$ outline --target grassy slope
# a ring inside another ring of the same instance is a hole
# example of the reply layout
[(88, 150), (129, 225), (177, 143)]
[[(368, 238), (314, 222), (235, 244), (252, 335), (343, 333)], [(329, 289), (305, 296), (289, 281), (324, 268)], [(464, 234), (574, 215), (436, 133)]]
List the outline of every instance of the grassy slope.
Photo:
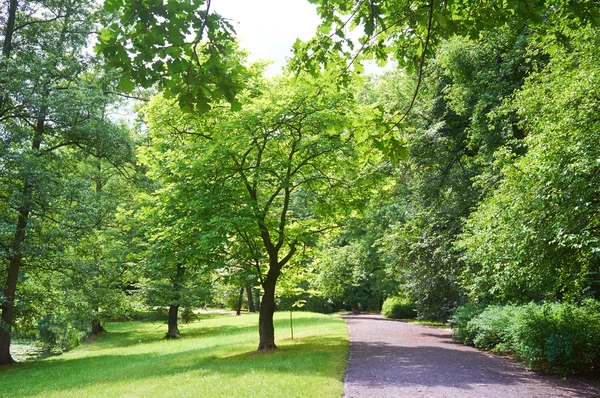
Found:
[(342, 392), (342, 379), (348, 351), (348, 333), (345, 323), (339, 318), (314, 313), (294, 313), (294, 340), (290, 339), (288, 313), (277, 313), (275, 323), (276, 343), (281, 349), (272, 353), (255, 353), (258, 342), (257, 315), (242, 316), (205, 314), (203, 320), (181, 327), (183, 338), (176, 340), (164, 340), (165, 326), (161, 324), (133, 322), (108, 324), (109, 333), (64, 355), (0, 369), (0, 396), (13, 397), (114, 397), (118, 396), (141, 397), (340, 397)]

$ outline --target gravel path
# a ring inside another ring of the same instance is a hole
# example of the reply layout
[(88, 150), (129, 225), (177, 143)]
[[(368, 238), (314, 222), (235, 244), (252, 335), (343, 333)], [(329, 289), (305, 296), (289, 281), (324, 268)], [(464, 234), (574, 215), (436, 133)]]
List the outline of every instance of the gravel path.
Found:
[(350, 333), (350, 356), (344, 382), (344, 398), (373, 397), (474, 397), (497, 398), (524, 397), (600, 397), (600, 389), (582, 382), (567, 382), (556, 378), (541, 376), (520, 368), (509, 360), (453, 342), (450, 330), (388, 320), (378, 315), (342, 316), (348, 325)]

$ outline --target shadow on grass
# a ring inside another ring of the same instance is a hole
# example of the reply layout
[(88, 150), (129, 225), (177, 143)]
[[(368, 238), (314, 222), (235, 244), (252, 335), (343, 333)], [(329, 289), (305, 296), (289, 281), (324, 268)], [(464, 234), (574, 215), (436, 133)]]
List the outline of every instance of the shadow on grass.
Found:
[[(12, 396), (42, 396), (49, 391), (73, 394), (79, 389), (94, 385), (107, 385), (120, 382), (133, 383), (151, 382), (154, 378), (162, 378), (188, 373), (194, 376), (202, 376), (225, 380), (255, 372), (266, 375), (291, 374), (302, 376), (310, 374), (331, 377), (333, 367), (343, 367), (347, 352), (348, 341), (340, 338), (309, 336), (296, 340), (280, 340), (281, 349), (268, 353), (255, 354), (255, 348), (258, 344), (258, 334), (257, 325), (243, 325), (201, 326), (189, 329), (179, 341), (148, 337), (153, 333), (146, 330), (137, 333), (133, 330), (113, 331), (100, 338), (94, 345), (103, 348), (122, 348), (140, 343), (140, 336), (145, 337), (144, 343), (152, 342), (165, 345), (158, 353), (104, 354), (76, 358), (70, 357), (59, 357), (52, 360), (18, 365), (0, 373), (1, 395)], [(211, 337), (214, 344), (202, 347), (194, 346), (193, 338)], [(319, 318), (299, 318), (294, 325), (308, 324), (312, 326), (322, 323)], [(189, 345), (176, 346), (184, 351), (168, 353), (168, 345), (190, 339)], [(256, 334), (256, 346), (249, 343), (250, 339), (240, 336), (249, 333)], [(278, 319), (275, 324), (278, 329), (288, 325), (286, 319)], [(233, 345), (228, 341), (237, 341)]]

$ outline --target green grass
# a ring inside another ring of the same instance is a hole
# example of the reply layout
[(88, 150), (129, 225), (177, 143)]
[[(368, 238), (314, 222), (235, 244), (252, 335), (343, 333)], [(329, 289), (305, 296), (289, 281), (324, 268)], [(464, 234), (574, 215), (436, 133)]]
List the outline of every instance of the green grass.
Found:
[(444, 329), (449, 329), (450, 325), (446, 323), (437, 321), (420, 320), (416, 319), (401, 319), (402, 322), (413, 323), (419, 324), (421, 325), (439, 328)]
[(160, 323), (132, 322), (107, 324), (108, 333), (63, 355), (0, 369), (0, 396), (5, 397), (250, 397), (339, 397), (342, 393), (342, 380), (348, 352), (348, 333), (345, 323), (340, 318), (319, 314), (298, 312), (294, 314), (294, 340), (290, 339), (288, 313), (277, 313), (275, 317), (276, 343), (281, 349), (270, 353), (259, 353), (255, 351), (258, 344), (257, 314), (237, 316), (231, 315), (203, 314), (201, 320), (181, 327), (182, 338), (177, 340), (163, 340), (166, 326)]

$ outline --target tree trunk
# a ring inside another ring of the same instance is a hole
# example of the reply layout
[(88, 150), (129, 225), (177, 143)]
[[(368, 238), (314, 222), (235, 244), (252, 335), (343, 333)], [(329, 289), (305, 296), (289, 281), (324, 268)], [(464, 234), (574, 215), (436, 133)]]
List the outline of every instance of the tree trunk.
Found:
[(97, 335), (106, 332), (101, 323), (97, 318), (93, 318), (91, 324), (91, 334), (93, 335)]
[(358, 303), (354, 302), (352, 305), (352, 313), (355, 315), (360, 315), (360, 309)]
[[(9, 267), (5, 293), (2, 305), (2, 315), (0, 325), (0, 366), (15, 363), (10, 354), (11, 333), (14, 307), (14, 301), (21, 259), (20, 253), (11, 258)], [(23, 218), (19, 215), (19, 222)], [(20, 231), (18, 227), (16, 231)]]
[[(12, 40), (14, 32), (15, 26), (16, 13), (18, 4), (17, 0), (10, 0), (6, 25), (4, 31), (4, 40), (2, 46), (2, 63), (7, 62), (11, 52), (12, 48)], [(7, 98), (2, 94), (0, 94), (0, 115), (4, 115), (4, 105)], [(5, 82), (4, 79), (0, 79), (0, 85), (4, 86)], [(4, 66), (0, 65), (1, 69), (4, 69)]]
[(185, 269), (181, 264), (177, 264), (176, 274), (172, 280), (172, 285), (174, 292), (174, 296), (176, 303), (170, 305), (169, 311), (168, 322), (168, 331), (166, 335), (167, 338), (179, 338), (180, 336), (178, 325), (178, 315), (179, 305), (181, 297), (181, 290), (182, 280), (185, 270)]
[(10, 54), (12, 47), (12, 39), (14, 32), (14, 28), (16, 16), (16, 11), (18, 3), (17, 0), (11, 0), (9, 6), (8, 15), (2, 52), (4, 58), (8, 58)]
[(264, 292), (261, 303), (261, 306), (259, 316), (259, 332), (260, 338), (258, 350), (261, 351), (268, 351), (277, 349), (274, 340), (274, 330), (273, 317), (275, 310), (275, 288), (278, 275), (278, 272), (272, 274), (271, 269), (263, 284)]
[[(30, 207), (33, 190), (33, 186), (26, 175), (23, 182), (23, 203), (18, 212), (17, 223), (11, 249), (7, 279), (4, 291), (4, 298), (2, 301), (2, 314), (0, 324), (0, 366), (15, 363), (10, 354), (11, 332), (13, 323), (14, 303), (19, 273), (23, 256), (22, 247), (26, 237), (26, 230), (29, 219)], [(33, 151), (39, 150), (41, 143), (41, 138), (40, 134), (44, 127), (44, 119), (39, 119), (35, 129), (37, 133), (32, 144)]]
[(178, 326), (178, 315), (179, 305), (171, 305), (169, 309), (168, 324), (168, 331), (166, 335), (167, 338), (179, 338), (180, 336)]
[(260, 303), (261, 299), (260, 293), (260, 289), (256, 289), (256, 295), (255, 300), (256, 306), (256, 310), (260, 311), (261, 305)]
[(255, 309), (251, 286), (248, 284), (246, 284), (245, 288), (246, 288), (248, 304), (248, 311), (252, 313), (255, 313), (256, 311), (256, 307)]
[(240, 292), (237, 305), (236, 311), (236, 315), (241, 315), (241, 311), (243, 299), (244, 291), (244, 286), (241, 286)]

